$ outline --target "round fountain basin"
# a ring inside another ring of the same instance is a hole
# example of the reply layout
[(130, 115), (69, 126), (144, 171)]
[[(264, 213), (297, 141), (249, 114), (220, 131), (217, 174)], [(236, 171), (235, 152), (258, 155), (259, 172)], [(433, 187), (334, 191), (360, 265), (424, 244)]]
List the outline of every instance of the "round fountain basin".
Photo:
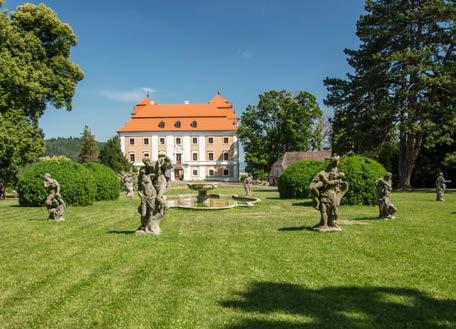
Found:
[(218, 184), (214, 183), (188, 183), (187, 185), (190, 189), (198, 191), (206, 191), (211, 190), (217, 188)]
[(170, 208), (194, 209), (195, 210), (219, 210), (228, 209), (236, 207), (252, 207), (257, 202), (261, 200), (255, 197), (245, 196), (217, 194), (208, 194), (207, 199), (203, 202), (199, 201), (198, 196), (189, 194), (187, 195), (167, 196), (166, 204)]

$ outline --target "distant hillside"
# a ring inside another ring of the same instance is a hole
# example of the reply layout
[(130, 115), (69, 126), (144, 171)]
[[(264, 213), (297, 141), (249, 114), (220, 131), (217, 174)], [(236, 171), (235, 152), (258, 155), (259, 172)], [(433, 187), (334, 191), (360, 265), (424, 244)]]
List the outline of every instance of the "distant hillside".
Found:
[[(77, 137), (59, 137), (57, 138), (53, 138), (45, 140), (46, 146), (46, 151), (44, 156), (48, 156), (63, 155), (75, 161), (78, 161), (81, 142), (81, 138)], [(104, 143), (97, 142), (99, 151)]]

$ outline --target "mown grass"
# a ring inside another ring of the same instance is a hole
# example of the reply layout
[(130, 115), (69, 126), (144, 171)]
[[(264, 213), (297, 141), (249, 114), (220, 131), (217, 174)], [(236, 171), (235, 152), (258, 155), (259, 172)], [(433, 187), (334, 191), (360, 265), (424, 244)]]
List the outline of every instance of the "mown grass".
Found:
[[(69, 207), (65, 214), (66, 222), (48, 223), (46, 208), (21, 208), (13, 201), (0, 202), (0, 246), (1, 254), (0, 277), (0, 328), (221, 328), (225, 329), (278, 328), (456, 328), (456, 194), (447, 194), (445, 202), (436, 202), (432, 193), (395, 193), (392, 198), (399, 210), (396, 221), (376, 221), (377, 207), (340, 207), (340, 216), (343, 232), (334, 234), (313, 233), (308, 228), (318, 222), (319, 213), (311, 208), (308, 200), (279, 200), (277, 192), (255, 190), (254, 194), (263, 200), (253, 208), (203, 212), (171, 209), (162, 224), (162, 235), (158, 237), (137, 236), (133, 234), (139, 222), (137, 211), (138, 199), (101, 202), (89, 207)], [(242, 193), (241, 189), (231, 187), (217, 190), (222, 193)], [(171, 193), (183, 192), (182, 188), (175, 188)]]

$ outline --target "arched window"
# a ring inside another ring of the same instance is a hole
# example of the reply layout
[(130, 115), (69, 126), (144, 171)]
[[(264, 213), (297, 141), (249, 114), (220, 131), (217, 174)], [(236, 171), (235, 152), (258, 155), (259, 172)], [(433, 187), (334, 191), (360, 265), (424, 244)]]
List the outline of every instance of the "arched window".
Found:
[(196, 121), (192, 121), (191, 126), (193, 128), (197, 128), (197, 122)]
[(181, 126), (181, 122), (180, 121), (176, 121), (175, 123), (175, 127), (178, 128), (182, 127)]
[(159, 124), (159, 128), (164, 128), (165, 126), (165, 124), (162, 120)]

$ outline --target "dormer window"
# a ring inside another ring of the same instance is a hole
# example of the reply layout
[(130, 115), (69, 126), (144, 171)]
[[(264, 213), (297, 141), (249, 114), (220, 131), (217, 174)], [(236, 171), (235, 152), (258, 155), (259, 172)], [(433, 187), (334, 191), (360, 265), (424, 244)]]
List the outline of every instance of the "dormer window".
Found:
[(176, 121), (175, 123), (175, 127), (178, 128), (182, 127), (181, 126), (181, 122), (180, 121)]
[(193, 128), (197, 128), (197, 123), (198, 122), (194, 121), (191, 123), (191, 127)]
[(159, 124), (159, 128), (164, 128), (165, 126), (165, 124), (162, 120)]

